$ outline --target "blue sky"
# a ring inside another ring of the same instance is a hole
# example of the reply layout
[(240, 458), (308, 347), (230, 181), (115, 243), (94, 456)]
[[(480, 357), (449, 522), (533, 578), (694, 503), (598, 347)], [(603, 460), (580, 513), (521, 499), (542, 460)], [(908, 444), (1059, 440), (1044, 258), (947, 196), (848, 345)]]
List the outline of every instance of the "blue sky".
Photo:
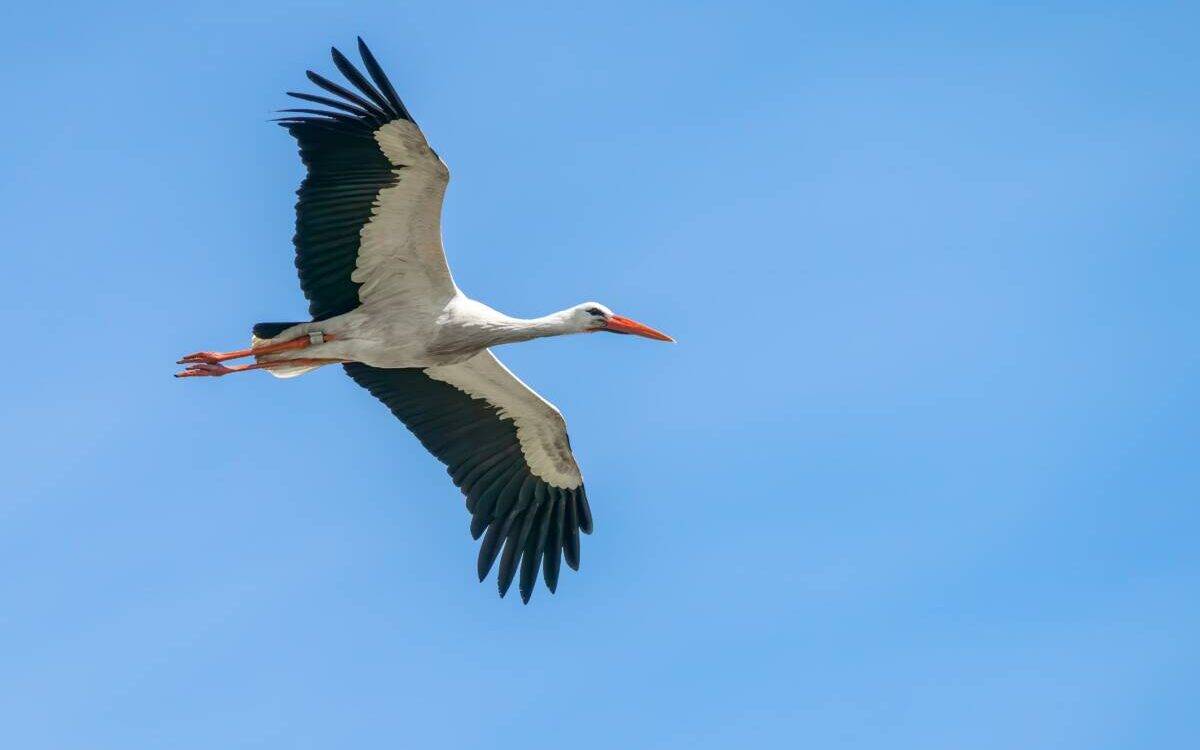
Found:
[[(593, 10), (521, 3), (113, 3), (32, 4), (7, 10), (0, 34), (8, 113), (0, 122), (0, 211), (6, 235), (0, 302), (8, 353), (0, 509), (0, 721), (7, 746), (38, 750), (154, 748), (517, 747), (1121, 748), (1190, 746), (1200, 732), (1193, 705), (1200, 668), (1197, 294), (1200, 178), (1197, 13), (1183, 4), (963, 4), (607, 3)], [(443, 470), (381, 406), (334, 368), (283, 383), (261, 374), (189, 383), (169, 378), (181, 353), (242, 344), (255, 321), (299, 318), (305, 309), (291, 267), (292, 204), (301, 169), (288, 135), (267, 122), (309, 67), (329, 74), (328, 45), (350, 47), (363, 33), (454, 175), (445, 208), (446, 245), (460, 286), (504, 311), (530, 316), (592, 298), (677, 336), (677, 347), (609, 335), (537, 341), (498, 354), (566, 413), (592, 498), (597, 533), (584, 539), (582, 569), (525, 606), (476, 581), (467, 516)]]

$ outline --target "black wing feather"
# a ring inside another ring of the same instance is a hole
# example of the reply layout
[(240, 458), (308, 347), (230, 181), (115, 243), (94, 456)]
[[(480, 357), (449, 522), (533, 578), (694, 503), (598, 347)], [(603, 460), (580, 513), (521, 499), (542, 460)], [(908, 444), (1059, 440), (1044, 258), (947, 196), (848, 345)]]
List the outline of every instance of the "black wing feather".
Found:
[(398, 96), (391, 83), (374, 56), (360, 36), (357, 40), (360, 55), (368, 72), (394, 111), (404, 118), (411, 120), (411, 116), (402, 101)]
[(380, 124), (387, 122), (394, 118), (389, 117), (387, 113), (352, 91), (310, 70), (305, 72), (310, 81), (329, 92), (337, 95), (357, 105), (368, 113)]
[(534, 514), (530, 511), (514, 513), (514, 523), (509, 532), (501, 558), (497, 578), (498, 587), (500, 596), (504, 597), (514, 578), (521, 558), (523, 549), (531, 530)]
[(370, 83), (338, 49), (332, 47), (331, 52), (334, 63), (350, 83), (369, 99), (383, 112), (387, 115), (389, 120), (400, 118), (399, 112), (393, 110), (389, 104)]
[(559, 499), (552, 504), (552, 514), (549, 524), (549, 530), (544, 548), (543, 571), (543, 577), (548, 588), (553, 594), (556, 590), (560, 570), (562, 546), (562, 528), (564, 521), (564, 503)]
[(580, 550), (579, 527), (576, 504), (568, 493), (562, 499), (565, 505), (566, 511), (565, 521), (563, 529), (563, 554), (568, 566), (574, 570), (578, 570), (580, 559)]
[(524, 549), (520, 570), (519, 589), (522, 600), (527, 603), (531, 596), (541, 564), (543, 552), (546, 543), (550, 516), (550, 504), (545, 502), (542, 506), (528, 511), (535, 516), (532, 527)]
[(294, 92), (288, 91), (287, 95), (295, 98), (314, 103), (321, 104), (361, 117), (365, 117), (369, 114), (366, 110), (343, 101), (327, 97), (299, 92)]

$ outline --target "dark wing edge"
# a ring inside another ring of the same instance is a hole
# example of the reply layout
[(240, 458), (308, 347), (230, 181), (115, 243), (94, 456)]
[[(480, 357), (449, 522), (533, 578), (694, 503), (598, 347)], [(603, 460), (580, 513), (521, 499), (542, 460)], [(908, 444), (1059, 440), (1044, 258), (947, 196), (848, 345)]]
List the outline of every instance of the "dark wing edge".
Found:
[(277, 122), (296, 138), (307, 174), (297, 193), (295, 247), (295, 262), (312, 319), (323, 320), (358, 308), (360, 284), (351, 279), (357, 263), (361, 229), (371, 218), (376, 198), (382, 190), (398, 183), (398, 173), (375, 141), (374, 134), (381, 126), (398, 119), (412, 121), (412, 117), (361, 37), (357, 47), (374, 86), (335, 47), (332, 52), (334, 63), (358, 93), (307, 70), (308, 79), (334, 97), (287, 91), (289, 96), (330, 109), (299, 108), (285, 109)]
[(358, 132), (369, 137), (377, 129), (387, 123), (399, 119), (415, 122), (376, 59), (360, 36), (357, 41), (360, 55), (374, 85), (335, 47), (331, 49), (331, 55), (336, 66), (350, 84), (357, 88), (357, 93), (338, 84), (310, 70), (305, 72), (309, 80), (337, 98), (297, 92), (286, 92), (291, 97), (333, 108), (330, 110), (302, 109), (286, 109), (281, 111), (290, 115), (278, 119), (279, 124), (290, 130), (296, 125), (319, 125), (333, 130)]
[(471, 537), (482, 540), (476, 568), (481, 582), (486, 578), (499, 556), (498, 585), (501, 598), (506, 594), (519, 569), (519, 590), (523, 603), (530, 600), (539, 569), (550, 592), (556, 592), (561, 560), (577, 571), (580, 559), (580, 533), (592, 532), (592, 518), (583, 484), (567, 489), (551, 485), (532, 473), (523, 456), (513, 420), (501, 416), (497, 408), (483, 399), (476, 399), (449, 384), (429, 377), (420, 368), (384, 369), (357, 363), (343, 365), (348, 375), (388, 407), (438, 460), (445, 464), (454, 484), (465, 494), (467, 510), (472, 514)]

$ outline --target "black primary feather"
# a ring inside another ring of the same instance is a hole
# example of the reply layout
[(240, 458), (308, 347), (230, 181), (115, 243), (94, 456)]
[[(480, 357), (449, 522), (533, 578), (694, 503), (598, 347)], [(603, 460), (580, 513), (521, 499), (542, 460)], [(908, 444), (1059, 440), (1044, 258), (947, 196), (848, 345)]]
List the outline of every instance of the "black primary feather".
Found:
[(393, 111), (388, 103), (371, 84), (337, 48), (331, 48), (331, 54), (335, 64), (346, 79), (384, 112), (389, 115), (389, 119), (395, 119), (400, 117), (399, 113)]
[(502, 542), (506, 537), (513, 521), (511, 517), (502, 522), (498, 521), (492, 524), (484, 536), (479, 551), (477, 562), (477, 573), (481, 582), (487, 577), (500, 551)]
[(368, 72), (393, 109), (402, 117), (412, 122), (412, 118), (402, 101), (397, 94), (390, 81), (361, 37), (357, 38), (360, 55)]
[(529, 532), (533, 516), (530, 511), (514, 513), (514, 521), (508, 535), (501, 558), (497, 575), (497, 581), (499, 592), (501, 597), (505, 596), (514, 578), (524, 544)]
[(547, 536), (551, 510), (550, 503), (545, 503), (534, 511), (535, 515), (532, 529), (526, 544), (521, 566), (519, 589), (523, 602), (528, 603), (535, 585), (542, 558), (543, 551)]
[(593, 530), (593, 525), (591, 511), (586, 496), (585, 487), (582, 485), (574, 490), (577, 507), (577, 513), (580, 530), (586, 534), (591, 534)]
[(543, 577), (548, 588), (553, 594), (556, 590), (561, 562), (562, 527), (564, 522), (564, 504), (560, 497), (553, 502), (544, 552), (543, 567)]
[(358, 105), (369, 113), (381, 124), (388, 122), (391, 118), (382, 110), (372, 103), (351, 91), (337, 84), (310, 70), (306, 72), (306, 76), (314, 83), (324, 89)]
[(365, 110), (347, 103), (343, 101), (327, 97), (299, 92), (294, 92), (288, 91), (286, 95), (302, 100), (320, 104), (342, 110), (348, 113), (361, 117), (366, 117), (370, 114)]
[(576, 507), (572, 497), (567, 495), (562, 498), (566, 508), (566, 522), (564, 526), (563, 553), (568, 566), (574, 570), (578, 570), (580, 560), (579, 537), (579, 528)]

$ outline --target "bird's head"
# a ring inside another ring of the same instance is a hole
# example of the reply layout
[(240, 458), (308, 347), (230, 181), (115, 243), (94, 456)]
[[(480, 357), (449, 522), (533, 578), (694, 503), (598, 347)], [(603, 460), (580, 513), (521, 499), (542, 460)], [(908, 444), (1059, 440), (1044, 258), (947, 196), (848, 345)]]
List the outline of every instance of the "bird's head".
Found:
[(615, 333), (636, 335), (661, 341), (675, 342), (670, 336), (629, 318), (614, 314), (608, 307), (596, 302), (584, 302), (567, 310), (570, 323), (580, 332), (592, 332), (605, 331)]

